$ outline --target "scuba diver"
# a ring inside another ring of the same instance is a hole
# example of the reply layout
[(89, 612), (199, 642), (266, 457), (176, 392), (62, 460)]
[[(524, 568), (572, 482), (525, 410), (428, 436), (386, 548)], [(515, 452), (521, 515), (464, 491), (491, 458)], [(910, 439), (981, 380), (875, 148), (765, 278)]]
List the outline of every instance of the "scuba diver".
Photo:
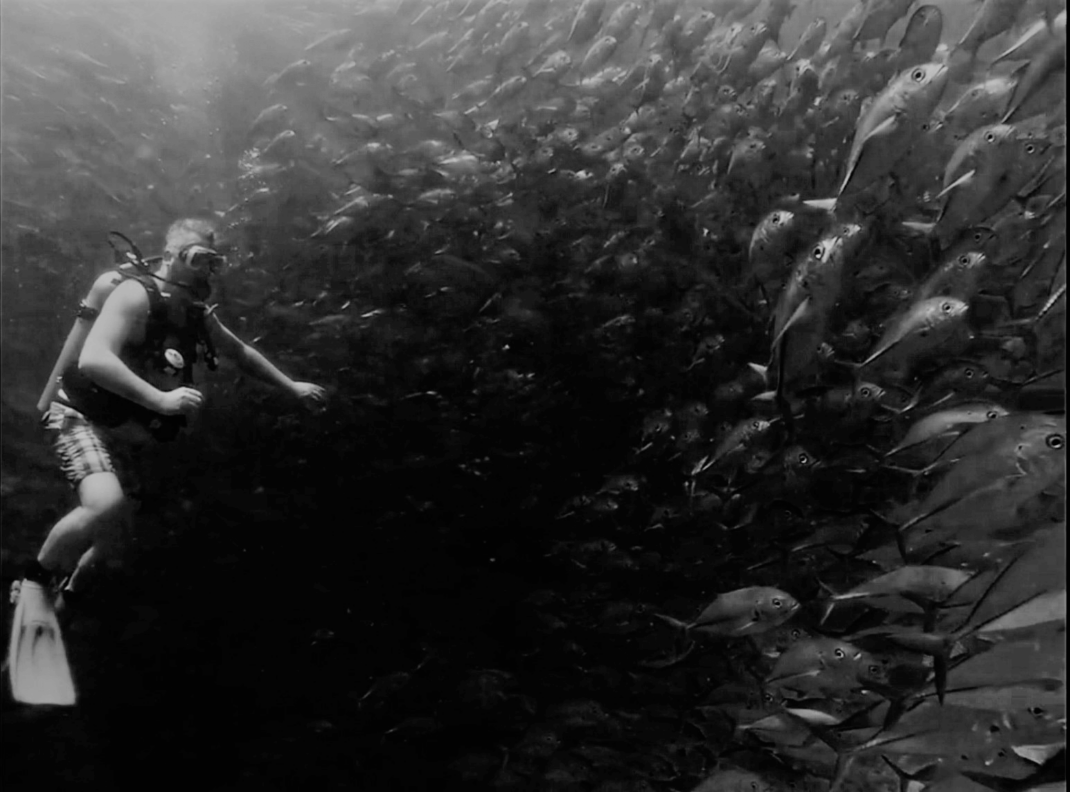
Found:
[(261, 354), (227, 329), (206, 303), (214, 280), (227, 262), (214, 248), (216, 235), (210, 222), (193, 218), (175, 221), (167, 230), (163, 255), (146, 261), (132, 242), (116, 232), (110, 234), (130, 245), (122, 265), (98, 277), (78, 309), (76, 321), (37, 405), (66, 479), (77, 494), (79, 505), (57, 522), (11, 592), (16, 605), (8, 656), (9, 673), (14, 700), (29, 704), (74, 705), (75, 693), (56, 613), (77, 599), (79, 575), (99, 559), (113, 534), (129, 516), (128, 498), (132, 485), (129, 455), (147, 442), (172, 440), (204, 402), (203, 394), (193, 386), (193, 367), (199, 351), (209, 369), (215, 369), (216, 350), (233, 359), (242, 371), (290, 393), (309, 408), (319, 408), (326, 401), (323, 387), (290, 379)]

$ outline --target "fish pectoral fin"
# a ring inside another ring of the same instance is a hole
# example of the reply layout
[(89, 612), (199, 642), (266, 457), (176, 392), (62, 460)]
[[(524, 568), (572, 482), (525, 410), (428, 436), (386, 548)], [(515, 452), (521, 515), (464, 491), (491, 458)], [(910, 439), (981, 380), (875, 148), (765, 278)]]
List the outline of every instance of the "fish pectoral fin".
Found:
[(771, 345), (773, 349), (777, 348), (786, 332), (804, 317), (810, 305), (810, 298), (806, 297), (799, 305), (774, 339)]
[(869, 132), (862, 141), (864, 145), (874, 140), (894, 133), (898, 127), (901, 113), (893, 113)]
[(813, 678), (819, 676), (824, 669), (818, 668), (805, 671), (788, 674), (778, 677), (772, 677), (766, 680), (766, 684), (783, 684), (787, 682)]
[(759, 364), (753, 363), (747, 363), (748, 367), (750, 368), (762, 377), (763, 381), (767, 381), (768, 373), (768, 367)]
[(911, 231), (916, 232), (924, 236), (930, 236), (933, 232), (935, 230), (936, 224), (931, 222), (913, 221), (903, 221), (899, 224), (904, 228)]
[(816, 199), (804, 200), (802, 203), (808, 207), (830, 213), (834, 212), (838, 198), (821, 199)]
[(972, 182), (977, 173), (976, 169), (972, 169), (961, 176), (938, 193), (933, 200), (939, 200), (957, 188), (965, 186)]
[(755, 619), (743, 623), (731, 630), (728, 634), (733, 635), (741, 635), (745, 634), (747, 630), (751, 629), (759, 623), (759, 619)]

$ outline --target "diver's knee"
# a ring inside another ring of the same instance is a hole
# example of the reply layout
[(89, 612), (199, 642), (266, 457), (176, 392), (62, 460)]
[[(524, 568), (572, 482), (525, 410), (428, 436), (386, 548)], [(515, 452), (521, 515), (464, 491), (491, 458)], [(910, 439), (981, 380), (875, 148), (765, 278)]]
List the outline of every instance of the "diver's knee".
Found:
[(95, 515), (100, 517), (116, 515), (127, 506), (127, 497), (123, 491), (117, 477), (112, 473), (95, 473), (85, 478), (79, 486), (79, 495), (82, 506)]

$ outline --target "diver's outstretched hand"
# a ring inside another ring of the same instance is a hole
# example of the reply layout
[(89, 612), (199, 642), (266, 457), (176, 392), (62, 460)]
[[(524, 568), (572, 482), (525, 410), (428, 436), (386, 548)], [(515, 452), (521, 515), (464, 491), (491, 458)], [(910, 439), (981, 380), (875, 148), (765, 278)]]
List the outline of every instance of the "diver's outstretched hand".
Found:
[(326, 402), (326, 393), (325, 389), (312, 383), (302, 382), (298, 382), (294, 384), (293, 393), (308, 409), (315, 410), (323, 409)]

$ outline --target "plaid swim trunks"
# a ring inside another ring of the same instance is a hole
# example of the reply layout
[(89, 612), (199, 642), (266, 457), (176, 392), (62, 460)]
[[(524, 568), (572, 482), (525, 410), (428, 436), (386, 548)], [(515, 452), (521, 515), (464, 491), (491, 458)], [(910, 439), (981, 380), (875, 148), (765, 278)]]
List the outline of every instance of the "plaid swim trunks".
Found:
[(81, 412), (53, 400), (48, 411), (43, 417), (42, 423), (52, 436), (52, 444), (60, 463), (61, 469), (73, 490), (88, 476), (95, 473), (110, 472), (118, 477), (125, 493), (129, 496), (136, 495), (141, 486), (133, 473), (137, 468), (136, 462), (137, 448), (113, 430), (104, 429), (92, 423)]

